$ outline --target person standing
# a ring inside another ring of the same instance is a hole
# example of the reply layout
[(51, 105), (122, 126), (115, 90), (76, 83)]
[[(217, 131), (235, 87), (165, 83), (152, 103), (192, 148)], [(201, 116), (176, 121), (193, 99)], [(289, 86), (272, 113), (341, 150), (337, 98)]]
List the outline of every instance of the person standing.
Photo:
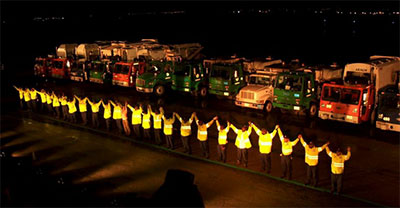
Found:
[(107, 131), (111, 131), (111, 105), (109, 101), (107, 104), (105, 104), (102, 99), (100, 102), (101, 102), (104, 109), (104, 113), (103, 116), (105, 120), (106, 124)]
[(172, 149), (174, 149), (174, 146), (172, 138), (173, 132), (173, 124), (175, 121), (175, 113), (173, 113), (171, 118), (169, 118), (165, 117), (165, 114), (162, 115), (162, 118), (164, 122), (164, 136), (165, 134), (167, 148)]
[(50, 93), (51, 92), (46, 92), (46, 97), (48, 113), (53, 115), (54, 117), (55, 113), (52, 107), (52, 98), (51, 94), (55, 93), (54, 92)]
[(133, 133), (134, 133), (136, 138), (139, 139), (141, 138), (141, 132), (140, 128), (142, 121), (142, 106), (135, 105), (135, 107), (132, 107), (132, 106), (128, 104), (128, 108), (132, 111), (132, 117)]
[(311, 141), (307, 144), (304, 140), (301, 134), (299, 135), (302, 146), (305, 148), (305, 161), (307, 168), (307, 180), (305, 184), (306, 185), (310, 184), (310, 182), (313, 186), (317, 186), (318, 180), (318, 175), (317, 177), (318, 171), (317, 167), (318, 163), (318, 154), (326, 148), (329, 144), (329, 142), (328, 142), (321, 147), (316, 147), (312, 141)]
[(41, 111), (44, 112), (45, 112), (45, 106), (47, 106), (46, 92), (45, 92), (43, 88), (39, 93), (38, 91), (36, 92), (40, 95), (41, 101)]
[(230, 124), (230, 127), (237, 135), (235, 143), (235, 145), (237, 148), (237, 165), (240, 165), (243, 160), (245, 167), (249, 166), (248, 165), (248, 148), (249, 150), (252, 146), (250, 140), (250, 136), (252, 131), (252, 127), (251, 126), (247, 127), (246, 125), (243, 125), (241, 130), (239, 130), (232, 124)]
[(21, 88), (19, 88), (15, 86), (12, 86), (19, 92), (20, 104), (21, 109), (25, 108), (24, 107), (23, 100), (24, 102), (24, 90)]
[(96, 103), (93, 102), (89, 99), (87, 100), (90, 106), (91, 106), (92, 116), (92, 124), (95, 128), (99, 128), (100, 124), (98, 119), (98, 115), (101, 103), (101, 101), (100, 101)]
[(336, 153), (331, 152), (329, 148), (330, 147), (326, 147), (326, 152), (328, 156), (332, 158), (331, 167), (331, 193), (334, 193), (335, 190), (337, 190), (337, 194), (340, 195), (342, 191), (343, 179), (344, 167), (344, 163), (350, 159), (351, 155), (351, 148), (347, 146), (347, 154), (343, 155), (339, 147), (336, 152)]
[(203, 156), (205, 156), (208, 160), (209, 156), (209, 151), (208, 138), (208, 134), (207, 129), (212, 125), (214, 121), (218, 119), (218, 117), (215, 117), (210, 121), (206, 124), (199, 120), (195, 112), (194, 115), (198, 129), (197, 138), (199, 141)]
[(26, 103), (27, 107), (29, 111), (32, 111), (31, 101), (30, 92), (28, 88), (25, 88), (24, 93), (24, 100)]
[(256, 133), (259, 137), (259, 149), (261, 160), (261, 171), (265, 171), (269, 174), (271, 170), (271, 156), (272, 142), (274, 137), (275, 137), (277, 129), (280, 126), (276, 125), (275, 128), (272, 133), (270, 133), (264, 128), (260, 129), (253, 123), (251, 123), (251, 125), (254, 129)]
[(181, 125), (180, 131), (181, 135), (181, 139), (183, 146), (185, 150), (184, 152), (189, 154), (193, 153), (191, 151), (190, 139), (189, 139), (191, 135), (191, 125), (193, 121), (195, 113), (192, 113), (191, 117), (187, 120), (182, 119), (177, 112), (175, 115), (178, 120), (180, 121)]
[(54, 111), (55, 111), (56, 115), (57, 118), (59, 119), (61, 117), (60, 112), (60, 103), (58, 98), (54, 93), (53, 91), (53, 94), (51, 96), (53, 100), (52, 102)]
[(63, 93), (60, 99), (60, 102), (63, 116), (63, 120), (67, 120), (68, 116), (68, 109), (67, 102), (67, 98)]
[(37, 91), (33, 88), (31, 88), (30, 92), (29, 90), (31, 99), (31, 104), (33, 111), (37, 111)]
[(122, 122), (122, 107), (120, 103), (119, 102), (115, 103), (111, 100), (108, 102), (111, 103), (113, 107), (113, 119), (115, 120), (116, 124), (116, 125), (118, 129), (119, 134), (123, 135)]
[(226, 147), (228, 142), (227, 139), (227, 135), (229, 131), (230, 127), (230, 123), (228, 121), (226, 128), (225, 126), (220, 124), (218, 120), (216, 120), (217, 129), (219, 133), (218, 134), (218, 141), (217, 150), (220, 162), (221, 161), (226, 162)]
[(81, 114), (82, 119), (82, 123), (83, 125), (87, 125), (87, 104), (86, 102), (88, 98), (86, 97), (82, 99), (75, 95), (73, 96), (78, 100), (79, 110)]
[(156, 144), (159, 145), (162, 143), (161, 136), (162, 121), (162, 117), (164, 114), (163, 108), (161, 106), (158, 111), (157, 108), (154, 113), (152, 110), (150, 105), (149, 108), (151, 114), (153, 118), (154, 138), (155, 137)]
[(129, 125), (128, 118), (128, 114), (127, 116), (128, 111), (127, 102), (125, 102), (125, 104), (122, 108), (122, 120), (124, 131), (126, 136), (129, 136), (131, 132)]
[(69, 109), (68, 114), (69, 112), (69, 121), (75, 123), (77, 122), (76, 117), (76, 110), (77, 112), (76, 104), (76, 100), (74, 97), (73, 99), (67, 102), (67, 104)]
[(280, 154), (281, 158), (282, 175), (281, 178), (287, 177), (285, 176), (288, 175), (288, 179), (291, 180), (292, 174), (292, 159), (293, 146), (295, 146), (299, 140), (299, 137), (295, 140), (291, 142), (287, 135), (283, 135), (281, 130), (279, 126), (278, 127), (278, 133), (280, 140), (282, 144), (282, 153)]
[(142, 126), (144, 135), (144, 139), (150, 140), (151, 138), (151, 129), (150, 131), (151, 125), (151, 114), (148, 107), (145, 112), (142, 112)]

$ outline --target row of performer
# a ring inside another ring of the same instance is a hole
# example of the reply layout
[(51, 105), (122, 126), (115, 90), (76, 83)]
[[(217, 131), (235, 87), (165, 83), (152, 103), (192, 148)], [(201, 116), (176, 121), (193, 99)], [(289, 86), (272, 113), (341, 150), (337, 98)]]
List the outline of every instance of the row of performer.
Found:
[(194, 111), (189, 118), (185, 119), (175, 112), (167, 114), (162, 107), (153, 110), (149, 104), (145, 110), (142, 105), (132, 106), (126, 102), (123, 104), (109, 100), (106, 102), (102, 100), (96, 101), (91, 100), (87, 97), (81, 98), (75, 95), (69, 98), (63, 94), (58, 96), (53, 92), (46, 92), (43, 88), (40, 92), (35, 89), (19, 88), (14, 86), (19, 93), (21, 108), (25, 106), (31, 111), (39, 111), (37, 103), (41, 103), (40, 111), (42, 112), (46, 110), (58, 118), (66, 120), (76, 124), (78, 109), (84, 126), (88, 124), (87, 103), (91, 108), (91, 120), (94, 127), (99, 128), (100, 124), (99, 119), (99, 113), (100, 107), (103, 107), (103, 117), (105, 121), (107, 130), (111, 131), (112, 120), (114, 120), (118, 129), (119, 134), (125, 133), (128, 137), (131, 133), (131, 127), (128, 120), (128, 109), (132, 112), (131, 118), (132, 132), (135, 138), (139, 139), (143, 138), (149, 140), (153, 138), (159, 146), (162, 142), (162, 132), (164, 135), (167, 147), (174, 150), (173, 133), (173, 124), (177, 119), (180, 123), (180, 134), (185, 153), (192, 154), (191, 146), (189, 141), (192, 135), (192, 124), (194, 120), (197, 127), (197, 139), (200, 145), (203, 157), (209, 158), (208, 135), (208, 130), (215, 122), (218, 132), (218, 156), (220, 161), (226, 162), (226, 148), (228, 141), (227, 134), (231, 130), (236, 134), (235, 145), (237, 149), (237, 165), (243, 164), (246, 168), (248, 164), (248, 151), (252, 146), (250, 139), (253, 130), (258, 136), (258, 141), (259, 151), (261, 158), (261, 171), (265, 171), (269, 174), (271, 170), (271, 155), (272, 141), (277, 133), (282, 145), (280, 156), (281, 156), (282, 179), (286, 177), (291, 181), (292, 169), (292, 157), (293, 147), (300, 141), (305, 150), (305, 163), (307, 167), (307, 178), (306, 185), (310, 185), (317, 186), (317, 170), (319, 153), (324, 150), (331, 159), (331, 192), (341, 193), (342, 181), (345, 161), (349, 160), (351, 153), (350, 147), (347, 148), (347, 154), (343, 154), (339, 148), (335, 153), (328, 148), (329, 142), (319, 147), (315, 146), (311, 140), (307, 144), (300, 133), (295, 140), (291, 141), (287, 135), (283, 134), (281, 128), (277, 124), (272, 132), (268, 132), (265, 128), (260, 128), (251, 122), (238, 128), (227, 120), (226, 124), (219, 122), (218, 116), (214, 117), (211, 121), (206, 122), (200, 121)]

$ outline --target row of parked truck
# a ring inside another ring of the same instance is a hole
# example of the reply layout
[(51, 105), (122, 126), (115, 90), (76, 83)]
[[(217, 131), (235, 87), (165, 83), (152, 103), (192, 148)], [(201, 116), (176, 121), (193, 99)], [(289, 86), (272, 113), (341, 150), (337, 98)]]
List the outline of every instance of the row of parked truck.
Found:
[(211, 59), (183, 58), (179, 55), (157, 58), (146, 56), (138, 56), (126, 61), (117, 60), (112, 56), (104, 58), (95, 55), (94, 59), (88, 58), (97, 52), (88, 52), (87, 57), (79, 58), (61, 57), (53, 58), (49, 57), (36, 59), (35, 72), (37, 76), (67, 79), (117, 85), (135, 88), (138, 92), (147, 93), (153, 93), (160, 96), (171, 90), (204, 97), (210, 94), (215, 96), (233, 99), (236, 106), (263, 110), (270, 113), (274, 108), (283, 111), (305, 111), (309, 116), (358, 124), (369, 122), (384, 130), (391, 130), (400, 132), (400, 105), (399, 82), (400, 58), (388, 56), (371, 56), (369, 60), (364, 63), (351, 63), (341, 67), (335, 64), (328, 66), (305, 66), (296, 60), (286, 63), (281, 60), (274, 60), (270, 58), (258, 61), (241, 58)]

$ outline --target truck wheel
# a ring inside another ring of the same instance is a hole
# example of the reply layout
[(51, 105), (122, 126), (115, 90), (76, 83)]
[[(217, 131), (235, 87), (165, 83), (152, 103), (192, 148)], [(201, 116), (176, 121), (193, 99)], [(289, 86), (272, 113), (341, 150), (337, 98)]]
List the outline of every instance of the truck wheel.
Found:
[(268, 113), (270, 113), (273, 109), (272, 103), (269, 101), (267, 101), (264, 106), (264, 110)]
[(207, 87), (203, 86), (202, 86), (199, 91), (200, 96), (202, 97), (206, 97), (208, 92), (208, 91)]
[(162, 85), (158, 85), (155, 87), (155, 91), (156, 95), (161, 96), (165, 93), (165, 87)]
[(315, 103), (311, 103), (310, 107), (308, 111), (308, 115), (311, 117), (315, 117), (317, 114), (317, 105)]

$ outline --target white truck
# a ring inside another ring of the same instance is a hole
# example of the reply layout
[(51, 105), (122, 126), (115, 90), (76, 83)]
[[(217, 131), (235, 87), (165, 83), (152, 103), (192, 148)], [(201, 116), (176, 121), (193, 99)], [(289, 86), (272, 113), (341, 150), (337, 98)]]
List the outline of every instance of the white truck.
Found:
[(77, 46), (75, 50), (75, 54), (77, 58), (77, 60), (89, 60), (96, 57), (96, 58), (100, 56), (100, 50), (98, 45), (96, 44), (89, 44), (85, 43)]
[(256, 73), (250, 75), (248, 81), (248, 85), (242, 88), (237, 95), (235, 99), (235, 105), (248, 108), (259, 109), (267, 112), (271, 112), (273, 108), (272, 106), (273, 98), (273, 87), (276, 77), (279, 72), (288, 71), (288, 69), (282, 67), (281, 60), (280, 63), (265, 67), (264, 70), (257, 70)]
[(56, 54), (58, 58), (64, 58), (71, 57), (75, 54), (75, 50), (77, 46), (77, 44), (61, 44), (60, 46), (56, 48)]

